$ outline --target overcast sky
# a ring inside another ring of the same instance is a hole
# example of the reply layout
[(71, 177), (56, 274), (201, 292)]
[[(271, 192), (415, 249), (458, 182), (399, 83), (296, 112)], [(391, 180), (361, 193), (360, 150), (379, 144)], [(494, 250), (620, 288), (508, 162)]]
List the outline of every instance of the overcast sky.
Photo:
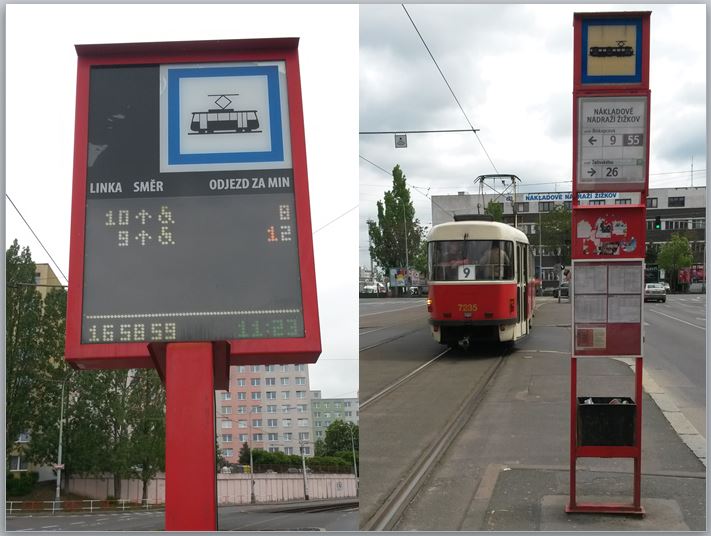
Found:
[[(262, 37), (300, 37), (299, 51), (317, 281), (323, 352), (317, 364), (310, 367), (311, 389), (321, 389), (323, 397), (356, 397), (358, 389), (357, 304), (356, 284), (357, 276), (358, 166), (357, 104), (358, 94), (358, 7), (354, 5), (329, 6), (169, 5), (7, 5), (6, 13), (6, 191), (59, 266), (58, 277), (65, 283), (59, 271), (68, 276), (68, 268), (76, 70), (75, 44), (255, 38)], [(22, 246), (30, 246), (35, 262), (51, 262), (11, 204), (6, 204), (6, 246), (16, 237)]]
[[(389, 172), (398, 163), (407, 176), (418, 218), (424, 226), (431, 223), (431, 202), (425, 195), (455, 194), (459, 191), (479, 192), (473, 181), (480, 174), (511, 173), (521, 178), (521, 191), (571, 191), (572, 155), (573, 13), (578, 12), (626, 11), (651, 11), (650, 86), (651, 90), (650, 187), (690, 186), (693, 156), (693, 185), (706, 185), (706, 5), (618, 5), (431, 5), (409, 4), (408, 11), (478, 134), (481, 145), (473, 133), (410, 134), (407, 148), (395, 148), (392, 135), (360, 135), (360, 264), (369, 265), (366, 219), (376, 217), (376, 202), (393, 184)], [(470, 127), (401, 5), (360, 5), (360, 131), (463, 129)]]

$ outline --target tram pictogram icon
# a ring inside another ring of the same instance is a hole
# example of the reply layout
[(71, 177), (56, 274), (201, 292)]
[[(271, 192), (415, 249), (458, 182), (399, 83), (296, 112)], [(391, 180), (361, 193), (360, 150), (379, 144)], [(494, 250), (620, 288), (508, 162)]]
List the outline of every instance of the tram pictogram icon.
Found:
[(590, 56), (597, 57), (627, 57), (635, 55), (632, 47), (626, 44), (626, 40), (618, 40), (616, 46), (590, 46)]
[(192, 112), (189, 135), (243, 133), (258, 133), (262, 130), (258, 130), (260, 125), (257, 110), (236, 110), (232, 108), (228, 108), (233, 102), (229, 97), (239, 96), (238, 92), (233, 94), (208, 94), (207, 97), (217, 97), (214, 102), (219, 107), (202, 111)]

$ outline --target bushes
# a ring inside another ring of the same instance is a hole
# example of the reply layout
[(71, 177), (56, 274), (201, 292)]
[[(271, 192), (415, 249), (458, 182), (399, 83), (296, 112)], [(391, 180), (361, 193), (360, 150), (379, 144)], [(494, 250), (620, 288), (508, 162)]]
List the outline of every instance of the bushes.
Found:
[(25, 472), (15, 476), (9, 472), (6, 476), (6, 493), (8, 497), (15, 497), (27, 495), (33, 490), (38, 481), (38, 473), (34, 472)]

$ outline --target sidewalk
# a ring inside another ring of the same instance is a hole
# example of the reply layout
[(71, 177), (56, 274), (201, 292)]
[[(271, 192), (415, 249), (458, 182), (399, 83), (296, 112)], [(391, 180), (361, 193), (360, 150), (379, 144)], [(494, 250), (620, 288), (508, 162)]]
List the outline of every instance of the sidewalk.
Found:
[[(645, 391), (642, 402), (642, 463), (641, 504), (647, 514), (643, 517), (608, 514), (566, 514), (564, 509), (569, 497), (570, 312), (569, 301), (541, 300), (534, 324), (534, 336), (520, 343), (501, 372), (471, 426), (476, 430), (490, 430), (493, 435), (484, 442), (472, 436), (469, 446), (485, 467), (461, 530), (536, 531), (673, 531), (706, 529), (706, 468), (694, 452), (684, 443), (651, 397)], [(631, 503), (633, 464), (629, 459), (582, 458), (578, 460), (577, 479), (577, 502), (614, 503)], [(634, 396), (634, 377), (629, 365), (613, 359), (595, 358), (578, 361), (578, 396)]]

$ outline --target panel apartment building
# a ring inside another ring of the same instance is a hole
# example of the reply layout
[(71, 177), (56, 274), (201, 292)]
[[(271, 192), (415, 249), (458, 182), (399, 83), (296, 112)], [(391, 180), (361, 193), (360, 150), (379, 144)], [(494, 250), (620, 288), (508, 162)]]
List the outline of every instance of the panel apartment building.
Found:
[(312, 416), (315, 439), (324, 439), (327, 428), (336, 420), (341, 420), (359, 425), (359, 402), (358, 398), (322, 398), (319, 390), (311, 391)]
[(309, 394), (309, 377), (307, 364), (290, 365), (267, 365), (231, 366), (229, 391), (216, 391), (216, 411), (218, 444), (224, 458), (230, 463), (239, 463), (239, 452), (245, 441), (251, 448), (290, 454), (300, 454), (300, 445), (304, 446), (304, 455), (313, 456), (313, 432)]

